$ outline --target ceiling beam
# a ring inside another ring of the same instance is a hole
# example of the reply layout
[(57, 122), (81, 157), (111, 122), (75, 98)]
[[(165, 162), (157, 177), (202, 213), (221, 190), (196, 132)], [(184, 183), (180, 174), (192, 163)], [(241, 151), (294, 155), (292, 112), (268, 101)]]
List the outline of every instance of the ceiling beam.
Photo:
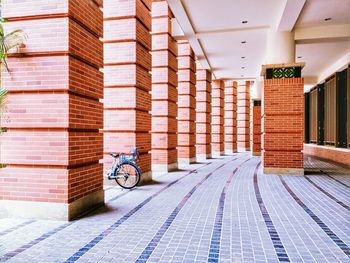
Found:
[(349, 63), (350, 59), (350, 52), (349, 52), (325, 69), (319, 74), (317, 83), (321, 83), (324, 81), (335, 72), (339, 71), (347, 67)]
[(222, 29), (207, 31), (198, 32), (196, 33), (196, 37), (199, 38), (207, 36), (222, 34), (238, 32), (251, 31), (264, 30), (268, 30), (269, 28), (269, 26), (257, 26), (255, 27), (236, 28), (226, 29)]
[[(201, 45), (197, 37), (187, 13), (181, 1), (182, 0), (168, 0), (168, 3), (171, 10), (176, 18), (178, 23), (178, 27), (174, 28), (173, 33), (174, 38), (181, 33), (179, 30), (180, 27), (183, 33), (181, 37), (183, 39), (187, 39), (189, 42), (195, 54), (203, 68), (211, 71), (211, 67)], [(213, 74), (215, 79), (214, 72)], [(172, 22), (173, 24), (176, 22)]]
[(292, 31), (299, 16), (306, 1), (307, 0), (287, 0), (284, 8), (281, 14), (280, 20), (279, 20), (277, 28), (278, 31)]
[(350, 40), (350, 24), (339, 24), (337, 25), (333, 25), (313, 27), (299, 28), (295, 29), (295, 34), (294, 38), (297, 44), (319, 43), (323, 42), (342, 41)]

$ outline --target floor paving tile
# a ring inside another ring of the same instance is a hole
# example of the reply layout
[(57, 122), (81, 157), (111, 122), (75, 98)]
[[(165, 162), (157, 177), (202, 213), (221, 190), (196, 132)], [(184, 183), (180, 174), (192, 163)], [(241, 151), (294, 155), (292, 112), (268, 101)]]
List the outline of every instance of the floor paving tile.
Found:
[(188, 262), (337, 262), (350, 262), (350, 191), (350, 170), (332, 163), (309, 157), (305, 158), (306, 176), (263, 175), (260, 165), (260, 158), (250, 156), (248, 152), (230, 156), (224, 156), (197, 164), (186, 166), (181, 170), (154, 178), (155, 183), (126, 191), (114, 186), (106, 186), (106, 206), (78, 220), (70, 222), (16, 219), (0, 218), (0, 262)]

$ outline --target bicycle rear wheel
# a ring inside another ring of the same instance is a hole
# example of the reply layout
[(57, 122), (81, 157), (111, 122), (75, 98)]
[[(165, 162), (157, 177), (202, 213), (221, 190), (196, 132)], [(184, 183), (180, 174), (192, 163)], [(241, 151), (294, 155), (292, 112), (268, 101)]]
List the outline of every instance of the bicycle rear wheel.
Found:
[(116, 180), (117, 184), (123, 188), (128, 189), (134, 188), (139, 182), (141, 176), (137, 166), (134, 163), (130, 162), (126, 162), (121, 164), (117, 172), (115, 180)]

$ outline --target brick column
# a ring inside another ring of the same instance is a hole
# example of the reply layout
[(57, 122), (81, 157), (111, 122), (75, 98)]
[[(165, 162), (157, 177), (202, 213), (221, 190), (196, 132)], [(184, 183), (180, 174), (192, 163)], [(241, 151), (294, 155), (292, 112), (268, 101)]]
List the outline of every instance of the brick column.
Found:
[(224, 114), (224, 144), (225, 154), (232, 154), (237, 152), (237, 81), (225, 81), (225, 88), (224, 92), (225, 96), (224, 101), (225, 102), (224, 109), (225, 113)]
[(171, 36), (171, 22), (172, 14), (165, 0), (157, 1), (153, 0), (152, 3), (152, 171), (158, 173), (166, 173), (177, 168), (177, 119), (177, 83), (178, 85), (177, 72), (178, 65), (177, 60), (177, 43)]
[(212, 74), (210, 71), (203, 69), (197, 60), (197, 68), (196, 95), (196, 157), (198, 161), (202, 161), (208, 158), (211, 158), (211, 88)]
[(142, 175), (141, 179), (143, 182), (151, 180), (151, 113), (151, 94), (149, 93), (151, 89), (151, 57), (150, 53), (151, 47), (151, 36), (150, 32), (151, 26), (151, 0), (104, 0), (104, 71), (105, 75), (104, 82), (104, 140), (105, 166), (109, 169), (111, 161), (110, 152), (130, 152), (133, 148), (138, 147), (140, 154), (140, 160), (138, 163), (141, 169)]
[(253, 156), (260, 156), (261, 154), (261, 136), (262, 132), (261, 131), (261, 101), (259, 100), (255, 100), (253, 101), (252, 102), (252, 109), (251, 116), (252, 114), (251, 133), (251, 151)]
[(212, 149), (212, 156), (218, 156), (224, 154), (224, 82), (221, 80), (214, 80), (212, 84), (212, 145), (211, 143)]
[(180, 41), (178, 44), (178, 158), (179, 164), (188, 164), (196, 161), (196, 154), (195, 145), (196, 141), (195, 134), (196, 130), (195, 121), (195, 111), (196, 103), (195, 99), (196, 91), (196, 65), (194, 57), (194, 53), (190, 45), (187, 41)]
[(246, 81), (246, 82), (239, 85), (238, 84), (237, 105), (237, 147), (239, 152), (246, 151), (250, 151), (250, 81)]
[(103, 65), (103, 46), (99, 39), (102, 35), (102, 13), (100, 9), (103, 1), (95, 0), (78, 1), (70, 0), (35, 1), (34, 5), (24, 1), (9, 1), (2, 2), (2, 15), (9, 21), (5, 26), (10, 30), (20, 28), (29, 36), (25, 48), (21, 49), (20, 55), (9, 58), (8, 63), (12, 75), (2, 72), (2, 85), (9, 93), (7, 105), (8, 109), (5, 124), (8, 132), (1, 134), (1, 162), (7, 164), (6, 168), (0, 169), (0, 214), (7, 216), (59, 219), (68, 220), (104, 202), (102, 166), (98, 161), (102, 158), (103, 148), (102, 136), (99, 132), (103, 121), (103, 109), (99, 100), (102, 96), (103, 88), (103, 75), (99, 70)]
[[(302, 152), (303, 148), (304, 122), (304, 82), (300, 75), (301, 66), (295, 67), (296, 77), (290, 77), (290, 68), (294, 67), (294, 64), (282, 68), (274, 69), (272, 64), (269, 70), (268, 65), (265, 65), (267, 73), (265, 77), (263, 95), (262, 132), (263, 130), (262, 143), (262, 152), (264, 173), (272, 173), (303, 174), (303, 156)], [(283, 78), (274, 78), (283, 75), (285, 71), (287, 75)]]

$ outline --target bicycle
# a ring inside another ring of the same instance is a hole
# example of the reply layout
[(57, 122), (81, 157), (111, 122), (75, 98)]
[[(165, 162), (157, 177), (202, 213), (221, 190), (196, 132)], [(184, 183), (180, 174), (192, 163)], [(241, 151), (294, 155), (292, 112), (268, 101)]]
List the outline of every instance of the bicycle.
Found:
[(141, 172), (139, 167), (137, 166), (136, 162), (139, 158), (139, 152), (136, 147), (133, 152), (129, 153), (112, 153), (110, 154), (113, 158), (112, 166), (110, 170), (107, 174), (109, 180), (115, 180), (117, 184), (123, 188), (128, 189), (134, 188), (139, 183), (141, 176)]

